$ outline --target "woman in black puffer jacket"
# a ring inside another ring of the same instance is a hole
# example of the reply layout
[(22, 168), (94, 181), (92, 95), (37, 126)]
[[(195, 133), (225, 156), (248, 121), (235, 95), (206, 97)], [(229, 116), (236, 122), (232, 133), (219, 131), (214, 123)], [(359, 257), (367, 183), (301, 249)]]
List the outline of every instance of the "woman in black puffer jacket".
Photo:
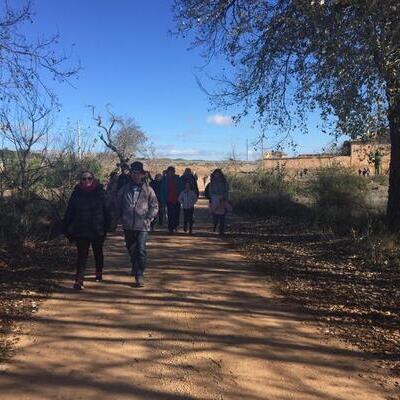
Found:
[(105, 193), (102, 185), (96, 181), (93, 174), (89, 171), (84, 171), (81, 175), (80, 182), (76, 187), (70, 198), (65, 216), (63, 222), (65, 235), (71, 240), (76, 242), (77, 250), (77, 271), (74, 289), (83, 289), (83, 284), (85, 271), (90, 245), (92, 246), (95, 260), (96, 270), (96, 281), (102, 281), (103, 259), (103, 243), (110, 224), (110, 217), (106, 206)]

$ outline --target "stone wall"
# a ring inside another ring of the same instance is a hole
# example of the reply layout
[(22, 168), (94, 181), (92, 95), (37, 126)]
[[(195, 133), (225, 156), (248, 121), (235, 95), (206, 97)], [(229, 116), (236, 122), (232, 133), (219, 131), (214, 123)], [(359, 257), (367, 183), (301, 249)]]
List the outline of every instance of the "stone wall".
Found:
[(346, 156), (341, 156), (329, 154), (300, 155), (296, 157), (270, 158), (264, 158), (263, 163), (264, 169), (268, 170), (280, 168), (284, 168), (289, 173), (296, 173), (299, 171), (310, 170), (337, 165), (352, 168), (358, 171), (367, 168), (372, 175), (375, 167), (368, 156), (378, 150), (382, 153), (382, 162), (381, 166), (382, 174), (388, 174), (390, 159), (390, 144), (369, 143), (367, 144), (360, 141), (353, 141), (350, 146), (350, 155)]

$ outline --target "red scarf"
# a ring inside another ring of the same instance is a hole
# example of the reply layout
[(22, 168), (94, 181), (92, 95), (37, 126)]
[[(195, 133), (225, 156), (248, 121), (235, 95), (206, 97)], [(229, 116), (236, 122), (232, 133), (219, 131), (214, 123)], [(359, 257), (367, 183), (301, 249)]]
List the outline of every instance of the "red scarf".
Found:
[(98, 185), (96, 180), (93, 180), (90, 186), (84, 186), (81, 182), (80, 185), (79, 184), (81, 190), (85, 192), (92, 192), (96, 189)]

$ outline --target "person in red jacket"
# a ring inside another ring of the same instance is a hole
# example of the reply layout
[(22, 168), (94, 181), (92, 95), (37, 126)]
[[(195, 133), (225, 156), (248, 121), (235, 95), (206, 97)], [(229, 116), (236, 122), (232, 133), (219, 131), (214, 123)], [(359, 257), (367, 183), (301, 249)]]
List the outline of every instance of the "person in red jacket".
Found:
[(180, 213), (181, 206), (179, 200), (179, 196), (183, 189), (183, 186), (181, 178), (175, 174), (175, 168), (171, 166), (167, 168), (166, 176), (162, 179), (161, 186), (161, 199), (162, 205), (167, 205), (168, 225), (169, 234), (173, 234), (177, 229), (179, 225)]

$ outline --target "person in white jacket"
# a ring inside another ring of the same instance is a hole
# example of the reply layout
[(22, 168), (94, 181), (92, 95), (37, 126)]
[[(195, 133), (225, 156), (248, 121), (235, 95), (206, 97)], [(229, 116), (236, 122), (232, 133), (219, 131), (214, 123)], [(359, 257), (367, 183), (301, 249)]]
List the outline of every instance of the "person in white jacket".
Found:
[(182, 204), (184, 215), (184, 231), (187, 232), (189, 226), (189, 234), (193, 234), (193, 223), (194, 207), (196, 203), (198, 198), (196, 193), (192, 189), (190, 182), (186, 182), (184, 190), (180, 194), (178, 200)]

